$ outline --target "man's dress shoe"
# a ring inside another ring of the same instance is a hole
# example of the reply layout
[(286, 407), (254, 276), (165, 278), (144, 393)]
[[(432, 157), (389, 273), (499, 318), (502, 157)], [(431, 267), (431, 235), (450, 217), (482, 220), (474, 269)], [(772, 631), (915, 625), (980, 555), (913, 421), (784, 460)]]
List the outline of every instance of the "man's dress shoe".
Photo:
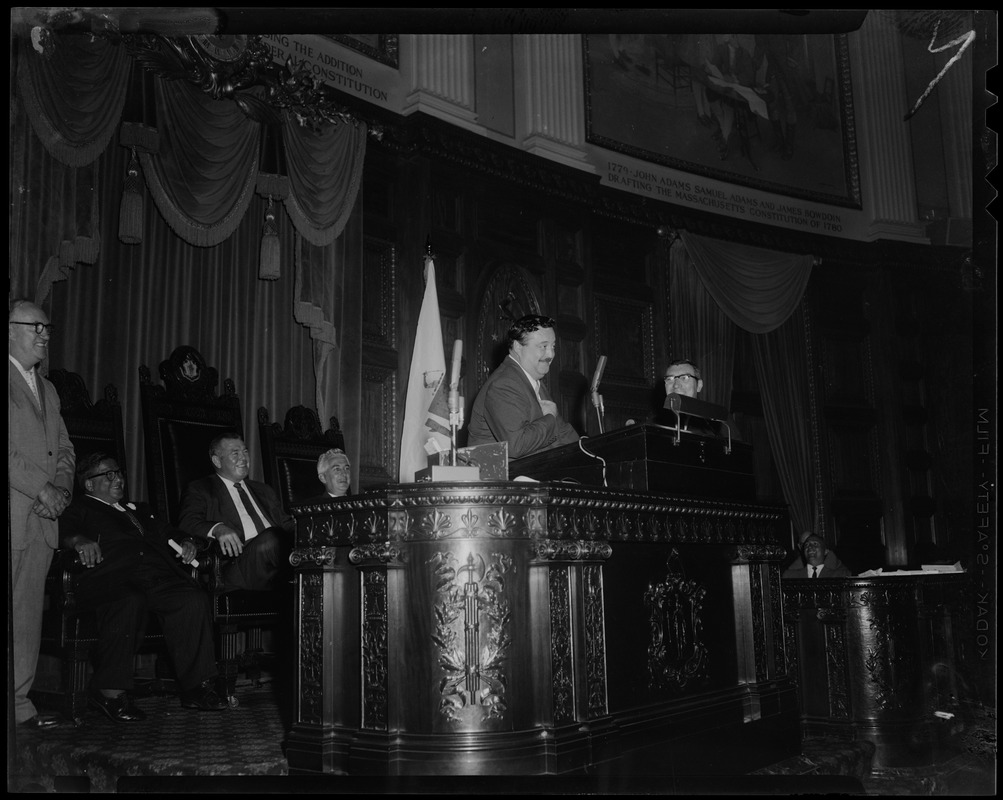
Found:
[(214, 679), (207, 679), (194, 689), (183, 691), (180, 697), (182, 708), (204, 711), (211, 711), (222, 710), (228, 707), (227, 702), (217, 694), (213, 687)]
[(19, 724), (19, 727), (31, 729), (45, 730), (63, 726), (65, 721), (57, 715), (45, 714), (38, 714)]
[(116, 697), (107, 697), (98, 692), (93, 692), (90, 696), (90, 704), (102, 712), (110, 719), (116, 722), (132, 722), (146, 720), (146, 714), (133, 704), (132, 700), (128, 694), (124, 692)]

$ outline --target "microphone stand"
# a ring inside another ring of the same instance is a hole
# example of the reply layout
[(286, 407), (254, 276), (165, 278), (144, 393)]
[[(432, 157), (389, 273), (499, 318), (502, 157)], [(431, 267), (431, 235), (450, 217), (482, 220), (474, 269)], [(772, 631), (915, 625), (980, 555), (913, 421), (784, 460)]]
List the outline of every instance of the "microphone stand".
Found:
[(591, 391), (592, 398), (592, 402), (596, 410), (599, 429), (600, 434), (604, 433), (603, 416), (604, 418), (604, 408), (602, 395), (596, 390)]
[(463, 417), (462, 410), (458, 396), (452, 391), (449, 392), (449, 418), (451, 438), (450, 453), (450, 466), (457, 466), (457, 432), (462, 427), (463, 421)]

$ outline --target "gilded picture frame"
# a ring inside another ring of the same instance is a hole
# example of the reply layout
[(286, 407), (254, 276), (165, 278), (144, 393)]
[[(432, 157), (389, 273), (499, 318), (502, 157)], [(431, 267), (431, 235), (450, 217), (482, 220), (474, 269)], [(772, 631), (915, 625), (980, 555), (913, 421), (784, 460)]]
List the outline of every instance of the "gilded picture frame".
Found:
[(771, 192), (851, 208), (861, 208), (860, 186), (846, 35), (842, 34), (583, 34), (586, 141), (607, 149), (690, 173)]

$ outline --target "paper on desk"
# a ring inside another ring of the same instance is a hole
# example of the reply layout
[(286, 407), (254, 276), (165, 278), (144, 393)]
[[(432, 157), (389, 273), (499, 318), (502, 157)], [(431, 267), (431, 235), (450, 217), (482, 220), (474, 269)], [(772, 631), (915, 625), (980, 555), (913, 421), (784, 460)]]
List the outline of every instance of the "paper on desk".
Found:
[(886, 572), (881, 568), (865, 571), (856, 576), (857, 578), (880, 577), (889, 577), (908, 576), (928, 574), (959, 573), (965, 572), (958, 561), (952, 565), (921, 565), (921, 569), (917, 570), (894, 570)]
[(945, 573), (960, 573), (965, 571), (959, 561), (951, 565), (941, 564), (921, 565), (921, 570), (926, 571)]

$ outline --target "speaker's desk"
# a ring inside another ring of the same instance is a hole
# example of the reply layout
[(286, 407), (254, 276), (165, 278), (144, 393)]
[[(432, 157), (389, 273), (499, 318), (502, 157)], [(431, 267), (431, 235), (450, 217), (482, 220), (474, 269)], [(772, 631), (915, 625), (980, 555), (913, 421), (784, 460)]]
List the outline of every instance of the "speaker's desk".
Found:
[(293, 562), (297, 576), (298, 653), (294, 721), (286, 744), (290, 772), (401, 775), (490, 775), (591, 774), (647, 747), (651, 755), (639, 761), (661, 775), (738, 775), (799, 752), (798, 709), (784, 659), (779, 572), (788, 526), (786, 508), (563, 484), (496, 482), (393, 485), (297, 510)]

